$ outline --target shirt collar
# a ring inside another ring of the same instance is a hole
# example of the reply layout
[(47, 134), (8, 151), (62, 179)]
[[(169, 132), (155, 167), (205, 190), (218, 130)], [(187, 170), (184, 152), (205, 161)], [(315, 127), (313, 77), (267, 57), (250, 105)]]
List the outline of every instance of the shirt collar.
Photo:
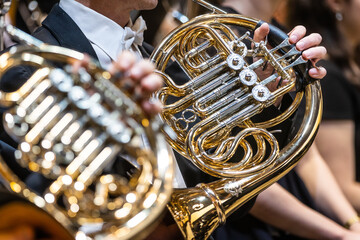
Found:
[(122, 37), (124, 33), (124, 29), (119, 25), (110, 19), (85, 6), (78, 2), (73, 0), (60, 0), (59, 6), (69, 15), (78, 26), (87, 38), (91, 42), (96, 45), (104, 51), (112, 60), (116, 60), (118, 55), (123, 51), (121, 43)]

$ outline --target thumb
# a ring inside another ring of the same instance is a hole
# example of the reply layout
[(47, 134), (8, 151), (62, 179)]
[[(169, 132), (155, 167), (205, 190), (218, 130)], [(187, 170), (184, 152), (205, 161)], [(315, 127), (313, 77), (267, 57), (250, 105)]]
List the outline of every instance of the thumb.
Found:
[(254, 31), (254, 35), (253, 40), (256, 42), (264, 41), (266, 37), (269, 33), (270, 29), (269, 30), (269, 25), (267, 23), (263, 23), (261, 26)]

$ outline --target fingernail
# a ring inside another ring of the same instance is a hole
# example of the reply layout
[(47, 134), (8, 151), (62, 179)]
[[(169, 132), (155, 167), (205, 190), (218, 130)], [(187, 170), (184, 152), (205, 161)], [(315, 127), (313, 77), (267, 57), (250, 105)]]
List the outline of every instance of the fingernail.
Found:
[(319, 70), (315, 68), (311, 68), (310, 70), (309, 68), (309, 75), (311, 75), (311, 77), (316, 78), (320, 76), (319, 74)]
[[(302, 54), (303, 58), (309, 60), (307, 59), (311, 59), (311, 55), (307, 52), (305, 50)], [(300, 48), (299, 50), (301, 50)]]
[(124, 70), (128, 70), (131, 66), (130, 62), (125, 59), (121, 58), (122, 59), (119, 59), (118, 63), (121, 69)]
[(293, 43), (295, 43), (298, 39), (299, 38), (295, 35), (291, 35), (290, 37), (290, 41)]
[(299, 51), (300, 49), (300, 51), (304, 49), (304, 42), (302, 41), (298, 41), (300, 42), (296, 43), (296, 45), (298, 49)]
[(136, 67), (134, 68), (132, 68), (131, 71), (131, 75), (136, 78), (140, 78), (142, 74), (142, 70), (140, 68)]

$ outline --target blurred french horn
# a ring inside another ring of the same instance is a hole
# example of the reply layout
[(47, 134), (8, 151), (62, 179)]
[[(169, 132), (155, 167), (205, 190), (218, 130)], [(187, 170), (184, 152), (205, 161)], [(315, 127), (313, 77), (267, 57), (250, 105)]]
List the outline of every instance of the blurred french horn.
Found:
[[(71, 62), (85, 58), (82, 53), (60, 47), (47, 45), (9, 25), (6, 32), (22, 41), (24, 45), (15, 46), (0, 56), (0, 76), (20, 65), (34, 67), (37, 71), (15, 92), (0, 92), (0, 106), (9, 109), (4, 115), (4, 128), (20, 143), (15, 155), (19, 164), (29, 171), (30, 176), (42, 176), (40, 180), (44, 187), (40, 190), (21, 175), (16, 174), (5, 159), (0, 159), (0, 173), (7, 182), (9, 189), (28, 200), (52, 216), (67, 230), (62, 239), (142, 239), (153, 229), (163, 213), (172, 191), (173, 175), (173, 161), (171, 151), (161, 131), (163, 125), (158, 118), (148, 119), (136, 102), (118, 88), (109, 72), (103, 70), (93, 61), (86, 70), (80, 69), (78, 74), (72, 73)], [(117, 170), (125, 157), (135, 168), (128, 174), (121, 175)]]
[[(199, 16), (180, 26), (170, 33), (154, 51), (151, 58), (157, 67), (157, 72), (163, 77), (165, 85), (155, 96), (164, 104), (161, 119), (175, 131), (177, 138), (167, 136), (168, 141), (173, 148), (207, 174), (220, 178), (220, 180), (207, 184), (202, 183), (193, 188), (175, 190), (168, 205), (169, 209), (186, 239), (207, 239), (218, 226), (225, 223), (226, 218), (254, 196), (282, 177), (292, 169), (309, 148), (316, 133), (322, 112), (322, 102), (320, 84), (308, 78), (306, 74), (309, 63), (303, 59), (297, 48), (289, 43), (287, 35), (272, 25), (267, 40), (259, 43), (253, 41), (251, 34), (264, 22), (238, 14), (229, 14), (202, 0), (194, 0), (214, 12)], [(295, 113), (304, 95), (306, 104), (305, 111), (295, 133), (285, 146), (280, 149), (278, 142), (269, 128), (277, 130), (277, 126)], [(279, 115), (273, 118), (254, 121), (267, 108), (274, 107), (276, 100), (295, 90), (296, 95), (290, 105)], [(167, 72), (167, 67), (176, 65), (188, 76), (182, 82), (171, 78)], [(237, 150), (242, 154), (234, 156)]]

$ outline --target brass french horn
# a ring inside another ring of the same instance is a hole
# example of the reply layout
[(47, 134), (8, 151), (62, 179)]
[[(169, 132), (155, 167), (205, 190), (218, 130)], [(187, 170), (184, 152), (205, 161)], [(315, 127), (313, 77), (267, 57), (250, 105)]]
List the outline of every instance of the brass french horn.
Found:
[[(218, 226), (225, 223), (226, 218), (254, 196), (275, 182), (292, 169), (310, 147), (321, 119), (322, 107), (321, 91), (319, 82), (308, 79), (306, 75), (308, 62), (302, 58), (301, 53), (289, 42), (286, 34), (271, 25), (268, 40), (258, 43), (253, 41), (251, 35), (255, 29), (261, 25), (262, 21), (237, 14), (228, 14), (202, 0), (197, 2), (211, 9), (214, 13), (199, 16), (180, 26), (170, 33), (154, 51), (151, 58), (157, 67), (157, 72), (163, 77), (165, 85), (155, 96), (165, 105), (161, 114), (162, 120), (176, 132), (176, 139), (165, 134), (173, 148), (203, 171), (221, 179), (208, 184), (202, 183), (195, 188), (175, 190), (168, 205), (169, 209), (186, 239), (207, 239)], [(304, 95), (306, 104), (305, 111), (296, 133), (286, 145), (280, 149), (279, 144), (269, 128), (276, 128), (279, 124), (295, 114)], [(295, 90), (296, 94), (291, 104), (279, 115), (273, 118), (259, 121), (253, 120), (275, 104), (276, 100)], [(187, 77), (181, 81), (174, 79), (167, 73), (169, 67), (176, 65)], [(233, 157), (237, 150), (243, 153), (240, 157)], [(268, 87), (277, 80), (279, 84), (274, 88)], [(270, 73), (265, 73), (267, 69), (271, 69)]]
[[(85, 58), (82, 53), (60, 47), (47, 45), (18, 30), (11, 26), (7, 26), (9, 34), (25, 42), (25, 45), (16, 46), (0, 56), (0, 76), (18, 66), (31, 66), (37, 69), (27, 82), (14, 92), (0, 92), (0, 105), (9, 109), (4, 115), (4, 126), (11, 135), (19, 141), (19, 147), (15, 154), (18, 163), (32, 174), (42, 175), (46, 186), (41, 191), (35, 188), (12, 170), (5, 159), (0, 159), (0, 173), (7, 182), (9, 189), (28, 200), (55, 218), (68, 232), (67, 239), (142, 239), (151, 231), (162, 215), (172, 192), (173, 174), (173, 161), (171, 152), (161, 132), (163, 125), (157, 118), (149, 119), (138, 105), (124, 92), (119, 89), (109, 73), (98, 66), (95, 62), (91, 62), (88, 70), (81, 69), (78, 74), (72, 73), (71, 62)], [(131, 162), (135, 170), (129, 176), (120, 174), (114, 169), (125, 159)]]

